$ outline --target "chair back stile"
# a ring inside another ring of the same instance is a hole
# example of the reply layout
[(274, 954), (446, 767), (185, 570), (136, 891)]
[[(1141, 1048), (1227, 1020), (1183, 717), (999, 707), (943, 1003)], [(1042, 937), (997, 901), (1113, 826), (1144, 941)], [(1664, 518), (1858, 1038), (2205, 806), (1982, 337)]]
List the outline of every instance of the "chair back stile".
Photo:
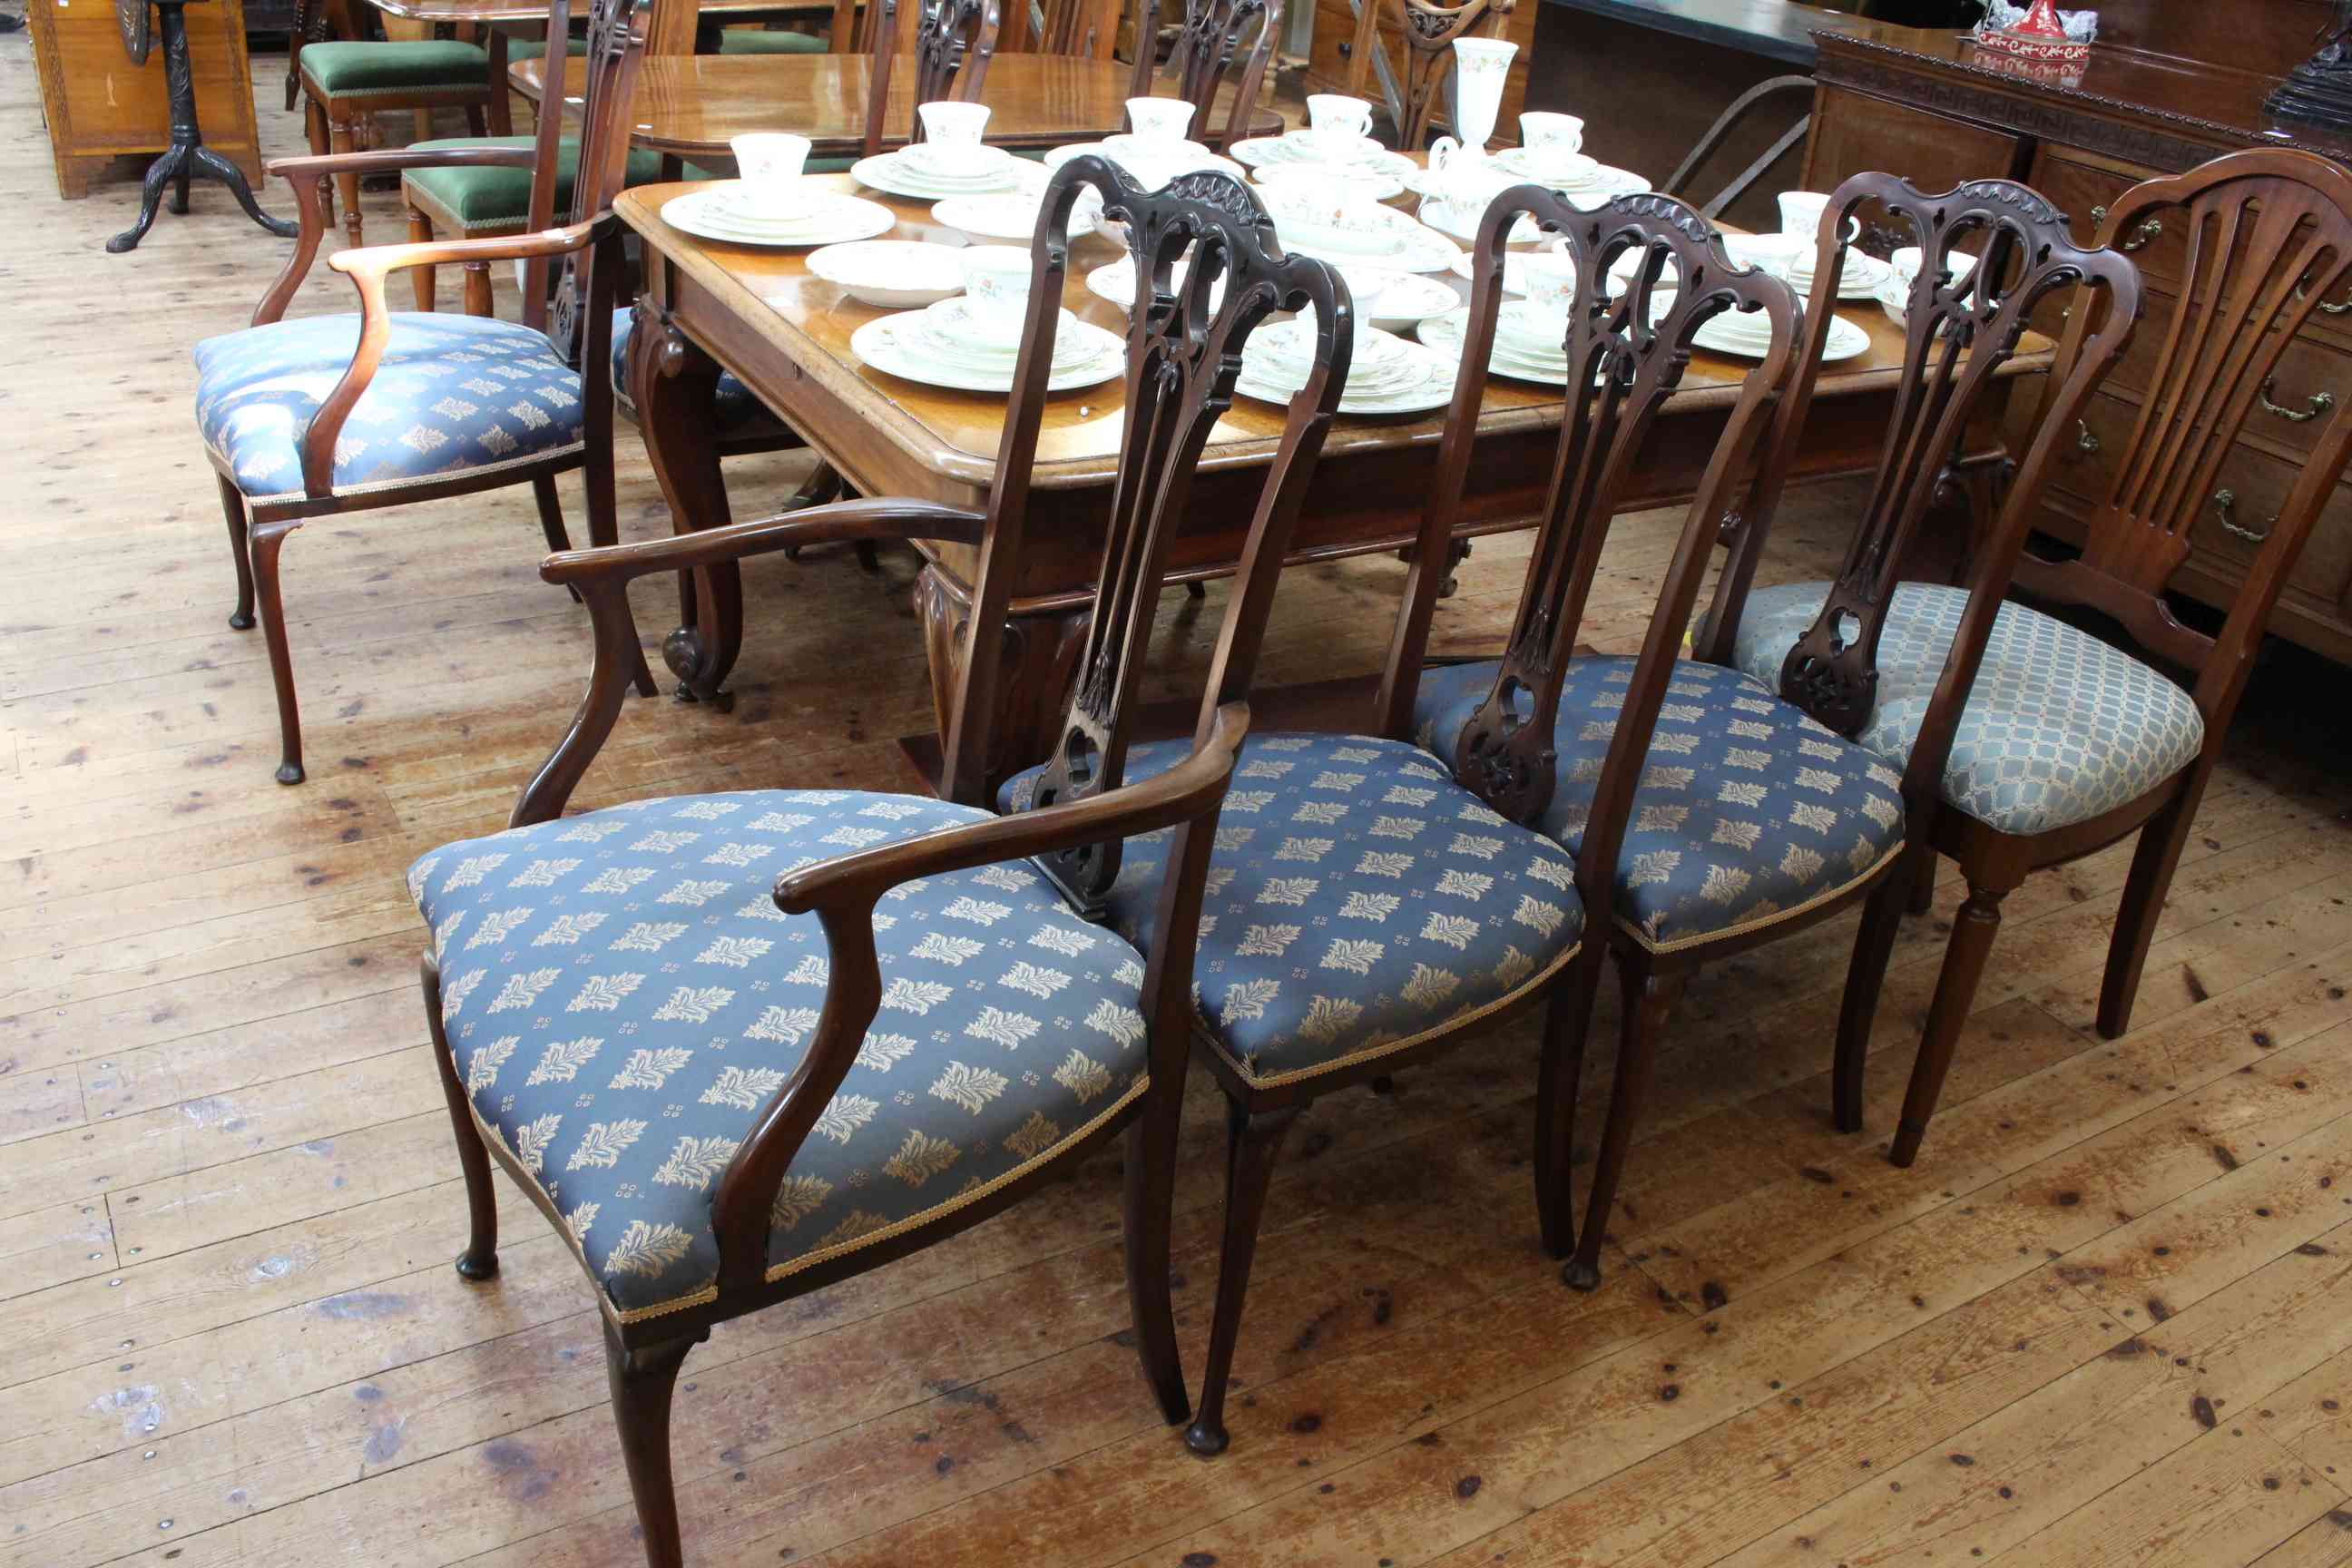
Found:
[[(1000, 0), (914, 0), (913, 37), (908, 47), (914, 72), (910, 102), (916, 105), (950, 99), (978, 102), (998, 37), (1001, 17)], [(889, 88), (898, 50), (898, 0), (869, 0), (866, 26), (871, 60), (863, 154), (869, 157), (880, 154), (887, 132)], [(910, 131), (910, 140), (921, 140), (922, 127), (917, 116)]]
[[(2240, 520), (2223, 511), (2219, 523), (2256, 550), (2220, 630), (2210, 637), (2178, 621), (2161, 592), (2192, 552), (2192, 528), (2205, 513), (2221, 510), (2221, 468), (2257, 404), (2276, 410), (2269, 398), (2281, 359), (2321, 305), (2352, 280), (2352, 178), (2331, 162), (2293, 150), (2263, 149), (2229, 154), (2180, 175), (2142, 183), (2116, 200), (2099, 232), (2103, 243), (2162, 224), (2183, 233), (2179, 287), (2168, 321), (2143, 330), (2161, 334), (2147, 376), (2150, 391), (2109, 471), (2115, 476), (2088, 521), (2080, 557), (2053, 562), (2020, 551), (2015, 582), (2042, 599), (2086, 605), (2117, 620), (2142, 646), (2196, 673), (2191, 693), (2210, 734), (2226, 729), (2263, 628), (2315, 522), (2352, 456), (2352, 416), (2335, 405), (2275, 518)], [(2062, 338), (2058, 365), (2066, 370), (2098, 353), (2098, 326), (2077, 310)], [(2072, 437), (2074, 414), (2053, 408), (2044, 436)]]
[[(1318, 327), (1307, 388), (1294, 399), (1242, 548), (1236, 584), (1208, 676), (1196, 742), (1207, 735), (1218, 706), (1246, 698), (1282, 558), (1347, 375), (1352, 350), (1352, 309), (1344, 285), (1327, 264), (1282, 253), (1270, 221), (1244, 186), (1218, 172), (1185, 174), (1150, 195), (1108, 162), (1087, 156), (1066, 163), (1041, 218), (1029, 321), (1030, 343), (1005, 426), (947, 752), (951, 798), (981, 799), (990, 738), (986, 731), (1002, 638), (980, 631), (1003, 625), (1026, 525), (1027, 496), (1048, 365), (1041, 337), (1062, 294), (1068, 260), (1066, 221), (1081, 183), (1101, 191), (1108, 217), (1127, 224), (1139, 287), (1129, 330), (1124, 435), (1112, 491), (1103, 569), (1058, 742), (1033, 799), (1036, 806), (1076, 802), (1119, 787), (1159, 595), (1200, 454), (1232, 400), (1244, 339), (1273, 310), (1313, 310)], [(1118, 866), (1119, 845), (1114, 840), (1053, 856), (1045, 867), (1080, 909), (1097, 914)], [(1175, 263), (1189, 251), (1192, 258), (1181, 288), (1172, 282)]]
[[(1707, 622), (1696, 641), (1700, 658), (1726, 664), (1776, 501), (1784, 488), (1815, 384), (1856, 209), (1874, 202), (1919, 239), (1923, 260), (1907, 304), (1906, 355), (1870, 500), (1818, 617), (1783, 659), (1780, 693), (1831, 729), (1851, 738), (1867, 723), (1875, 705), (1877, 647), (1907, 550), (2000, 368), (2013, 357), (2034, 307), (2056, 290), (2084, 289), (2090, 309), (2074, 311), (2090, 329), (2081, 352), (2054, 381), (2047, 413), (2006, 496), (1992, 538), (1978, 543), (1968, 606), (1931, 708), (1910, 755), (1903, 793), (1924, 822), (2029, 519), (2037, 509), (2057, 446), (2128, 340), (2139, 306), (2138, 269), (2120, 251), (2076, 247), (2064, 216), (2031, 188), (2007, 180), (1972, 181), (1940, 195), (1924, 195), (1896, 175), (1864, 173), (1843, 183), (1824, 210), (1802, 363), (1740, 522)], [(1973, 242), (1979, 255), (1971, 268), (1961, 243)]]

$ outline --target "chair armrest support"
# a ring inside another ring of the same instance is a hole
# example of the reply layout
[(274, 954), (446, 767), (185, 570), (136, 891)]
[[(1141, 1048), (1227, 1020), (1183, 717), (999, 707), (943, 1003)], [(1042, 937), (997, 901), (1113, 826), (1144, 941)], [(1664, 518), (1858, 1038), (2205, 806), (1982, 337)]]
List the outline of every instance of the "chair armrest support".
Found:
[(788, 871), (777, 883), (776, 904), (787, 913), (814, 912), (827, 935), (830, 981), (819, 1019), (801, 1063), (770, 1100), (719, 1182), (712, 1212), (720, 1254), (719, 1299), (744, 1300), (765, 1285), (770, 1215), (789, 1165), (852, 1065), (880, 1003), (881, 984), (872, 922), (876, 902), (891, 888), (915, 879), (1010, 860), (1206, 818), (1221, 805), (1250, 718), (1245, 702), (1220, 706), (1207, 737), (1192, 756), (1167, 773), (1088, 799), (990, 819)]

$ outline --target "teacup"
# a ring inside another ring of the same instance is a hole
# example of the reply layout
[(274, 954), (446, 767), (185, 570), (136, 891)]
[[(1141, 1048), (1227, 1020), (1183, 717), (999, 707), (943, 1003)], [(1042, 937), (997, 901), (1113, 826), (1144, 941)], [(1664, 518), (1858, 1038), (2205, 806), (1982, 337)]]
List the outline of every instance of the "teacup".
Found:
[(1370, 133), (1372, 111), (1370, 101), (1344, 94), (1309, 94), (1307, 100), (1312, 143), (1323, 158), (1339, 159), (1355, 151)]
[(987, 339), (999, 343), (1016, 342), (1025, 323), (1034, 265), (1029, 250), (1013, 246), (973, 246), (962, 250), (960, 262), (971, 321)]
[(1720, 236), (1725, 252), (1736, 267), (1757, 268), (1773, 276), (1785, 279), (1791, 262), (1800, 252), (1811, 247), (1811, 235), (1801, 237), (1793, 234), (1760, 235), (1726, 233)]
[(1577, 271), (1573, 258), (1566, 252), (1554, 250), (1528, 253), (1523, 258), (1520, 279), (1528, 310), (1548, 323), (1564, 325), (1573, 307), (1576, 294)]
[(1192, 104), (1183, 100), (1170, 98), (1139, 97), (1126, 100), (1128, 121), (1133, 134), (1149, 142), (1183, 142), (1196, 110)]
[(978, 173), (995, 161), (994, 150), (984, 147), (981, 138), (991, 114), (988, 105), (943, 100), (919, 105), (917, 111), (925, 137), (924, 151), (919, 162), (933, 169), (960, 174)]
[(801, 178), (813, 143), (808, 137), (786, 132), (740, 134), (730, 139), (730, 145), (737, 162), (745, 202), (753, 210), (768, 217), (793, 216), (808, 207), (814, 193)]
[(1828, 194), (1797, 191), (1781, 192), (1777, 198), (1783, 234), (1811, 241), (1818, 236), (1822, 219), (1830, 199)]
[(1528, 150), (1558, 148), (1571, 153), (1580, 152), (1584, 121), (1580, 117), (1555, 111), (1526, 111), (1519, 116), (1522, 144)]

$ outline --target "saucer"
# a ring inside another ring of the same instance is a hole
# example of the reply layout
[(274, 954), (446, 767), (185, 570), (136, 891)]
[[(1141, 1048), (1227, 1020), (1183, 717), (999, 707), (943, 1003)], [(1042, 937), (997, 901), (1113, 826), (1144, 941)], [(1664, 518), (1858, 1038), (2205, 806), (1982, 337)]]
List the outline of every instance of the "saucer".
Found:
[[(851, 352), (866, 366), (887, 374), (926, 385), (976, 393), (1010, 394), (1018, 363), (1011, 360), (997, 369), (971, 368), (941, 363), (930, 335), (918, 325), (925, 312), (908, 311), (878, 318), (856, 329), (850, 340)], [(1061, 393), (1096, 385), (1124, 374), (1125, 345), (1112, 333), (1081, 321), (1071, 321), (1063, 329), (1083, 350), (1070, 365), (1056, 364), (1049, 373), (1045, 390)]]
[(1005, 194), (1042, 183), (1033, 165), (1010, 158), (993, 173), (976, 178), (950, 178), (908, 166), (901, 153), (895, 152), (858, 160), (849, 172), (863, 185), (914, 199), (935, 200), (959, 195)]

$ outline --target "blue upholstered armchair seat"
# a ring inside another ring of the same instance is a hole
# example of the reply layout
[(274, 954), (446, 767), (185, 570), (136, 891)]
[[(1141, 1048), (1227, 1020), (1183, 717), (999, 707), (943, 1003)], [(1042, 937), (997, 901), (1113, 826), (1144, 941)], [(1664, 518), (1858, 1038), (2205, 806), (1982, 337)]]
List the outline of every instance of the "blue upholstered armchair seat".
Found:
[[(2204, 744), (2203, 719), (2187, 692), (2142, 662), (2085, 632), (2020, 603), (2001, 605), (1955, 737), (1941, 787), (1945, 800), (2000, 832), (2027, 836), (2082, 822), (2137, 798), (2193, 762)], [(1893, 595), (1877, 654), (1876, 708), (1858, 741), (1898, 766), (1906, 762), (1948, 655), (1968, 595), (1961, 588), (1905, 582)], [(1776, 688), (1784, 657), (1817, 616), (1829, 585), (1816, 581), (1752, 592), (1736, 638), (1735, 663)]]
[[(718, 381), (715, 396), (715, 414), (719, 427), (722, 432), (731, 432), (761, 421), (767, 415), (764, 406), (734, 374), (722, 372)], [(627, 370), (628, 349), (635, 319), (633, 309), (625, 307), (615, 310), (612, 337), (612, 372), (615, 392), (625, 402), (631, 398)]]
[[(1621, 922), (1657, 952), (1727, 937), (1795, 915), (1864, 879), (1900, 849), (1903, 836), (1899, 775), (1872, 753), (1843, 739), (1738, 671), (1684, 660), (1675, 666), (1621, 855), (1615, 891)], [(1578, 851), (1617, 716), (1634, 673), (1633, 658), (1593, 657), (1570, 660), (1556, 726), (1558, 780), (1551, 804), (1538, 826), (1547, 837)], [(1416, 733), (1433, 752), (1449, 759), (1462, 730), (1492, 687), (1497, 666), (1492, 661), (1429, 669), (1422, 678), (1415, 716)]]
[[(458, 315), (394, 312), (383, 360), (339, 436), (333, 489), (343, 495), (397, 489), (462, 472), (480, 472), (577, 451), (582, 447), (583, 411), (579, 374), (565, 363), (544, 334), (519, 324)], [(204, 441), (246, 496), (258, 501), (302, 494), (299, 444), (312, 416), (349, 368), (359, 339), (361, 317), (348, 313), (296, 319), (209, 338), (195, 345), (196, 417)]]
[[(832, 791), (761, 791), (644, 801), (449, 846), (418, 860), (408, 878), (438, 954), (446, 1034), (479, 1122), (536, 1180), (568, 1224), (586, 1267), (627, 1321), (709, 1300), (719, 1260), (711, 1213), (718, 1178), (763, 1105), (800, 1060), (826, 995), (828, 951), (815, 917), (781, 915), (771, 897), (776, 877), (799, 865), (986, 818), (988, 813), (919, 797)], [(1091, 1130), (1143, 1089), (1146, 1069), (1139, 955), (1116, 935), (1080, 919), (1031, 865), (1017, 862), (919, 880), (884, 896), (875, 919), (884, 994), (861, 1053), (788, 1172), (768, 1247), (772, 1279), (891, 1236), (981, 1197)]]
[[(1246, 739), (1218, 823), (1196, 952), (1196, 1004), (1202, 1026), (1218, 1046), (1261, 1086), (1303, 1079), (1400, 1048), (1432, 1031), (1506, 1005), (1534, 989), (1575, 951), (1583, 922), (1570, 858), (1548, 841), (1499, 817), (1413, 745), (1338, 734), (1276, 734)], [(1146, 952), (1152, 939), (1159, 887), (1174, 833), (1166, 830), (1129, 839), (1108, 902), (1111, 924)], [(1156, 742), (1129, 752), (1129, 782), (1162, 773), (1189, 753), (1182, 742)], [(1009, 780), (999, 798), (1007, 810), (1023, 809), (1034, 795), (1039, 769)]]

